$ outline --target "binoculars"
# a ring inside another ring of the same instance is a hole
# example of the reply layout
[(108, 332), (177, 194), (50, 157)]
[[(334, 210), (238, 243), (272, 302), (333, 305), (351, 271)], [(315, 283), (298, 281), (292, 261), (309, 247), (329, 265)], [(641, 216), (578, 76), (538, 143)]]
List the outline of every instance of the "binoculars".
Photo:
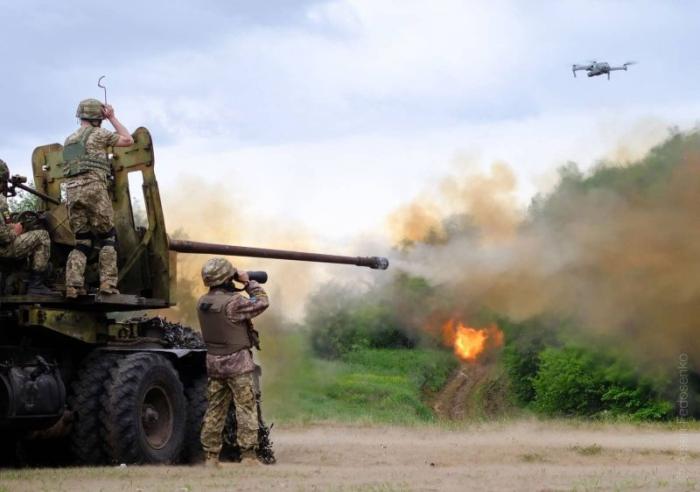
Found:
[[(250, 281), (254, 280), (259, 283), (262, 284), (266, 283), (268, 279), (268, 274), (264, 271), (247, 271), (248, 276)], [(234, 280), (238, 281), (238, 275), (234, 276)]]

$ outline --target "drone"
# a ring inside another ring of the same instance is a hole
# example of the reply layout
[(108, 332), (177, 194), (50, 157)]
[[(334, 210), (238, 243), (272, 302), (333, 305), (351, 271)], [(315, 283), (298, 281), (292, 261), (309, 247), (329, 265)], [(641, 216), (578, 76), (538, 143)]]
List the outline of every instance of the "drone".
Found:
[(583, 65), (575, 64), (572, 65), (572, 71), (575, 78), (576, 76), (576, 71), (581, 70), (586, 70), (588, 77), (592, 77), (607, 74), (608, 81), (610, 78), (610, 72), (613, 71), (622, 70), (627, 71), (627, 67), (636, 63), (632, 61), (624, 63), (623, 65), (616, 67), (611, 67), (609, 63), (603, 62), (592, 61), (588, 64)]

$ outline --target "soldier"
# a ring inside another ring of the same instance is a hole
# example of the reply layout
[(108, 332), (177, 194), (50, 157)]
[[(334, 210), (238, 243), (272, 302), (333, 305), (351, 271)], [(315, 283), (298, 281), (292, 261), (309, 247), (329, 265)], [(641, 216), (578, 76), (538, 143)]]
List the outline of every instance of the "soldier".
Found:
[(45, 283), (51, 248), (49, 233), (45, 230), (37, 230), (24, 232), (21, 224), (11, 222), (9, 209), (5, 194), (7, 190), (7, 183), (10, 176), (9, 168), (4, 161), (0, 160), (0, 213), (1, 217), (0, 224), (0, 258), (31, 258), (31, 271), (28, 284), (27, 295), (52, 295), (57, 293), (47, 287)]
[[(80, 121), (80, 128), (66, 139), (64, 149), (64, 174), (66, 178), (66, 201), (68, 209), (70, 225), (76, 237), (76, 246), (69, 254), (66, 267), (66, 297), (73, 298), (85, 293), (84, 276), (88, 256), (93, 246), (93, 241), (100, 246), (99, 259), (100, 284), (99, 289), (102, 294), (118, 294), (117, 286), (118, 278), (116, 244), (116, 232), (114, 228), (114, 214), (111, 200), (108, 191), (108, 181), (111, 171), (111, 165), (108, 155), (108, 147), (124, 147), (132, 145), (134, 141), (128, 131), (115, 116), (112, 106), (103, 104), (97, 99), (86, 99), (79, 103), (76, 114)], [(104, 118), (109, 120), (117, 133), (100, 128)]]
[[(204, 419), (201, 434), (201, 441), (206, 457), (206, 466), (218, 466), (223, 438), (222, 434), (231, 402), (235, 405), (237, 428), (237, 441), (244, 461), (257, 460), (259, 421), (257, 399), (259, 395), (256, 372), (257, 368), (253, 359), (251, 347), (259, 348), (257, 331), (253, 328), (252, 319), (262, 313), (269, 305), (267, 294), (257, 282), (249, 279), (246, 272), (238, 271), (228, 260), (219, 257), (208, 260), (202, 268), (203, 283), (211, 290), (199, 299), (197, 306), (202, 335), (207, 347), (206, 367), (209, 378), (208, 389), (208, 406)], [(241, 294), (233, 284), (233, 279), (243, 284), (248, 297)]]

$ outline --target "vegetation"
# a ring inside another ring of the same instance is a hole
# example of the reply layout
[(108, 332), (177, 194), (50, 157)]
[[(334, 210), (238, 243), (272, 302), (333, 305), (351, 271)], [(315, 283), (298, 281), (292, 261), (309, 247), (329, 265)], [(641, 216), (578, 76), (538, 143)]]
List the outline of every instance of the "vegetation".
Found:
[(539, 369), (532, 381), (535, 392), (533, 403), (535, 409), (547, 415), (578, 415), (589, 416), (609, 414), (616, 416), (626, 415), (634, 419), (649, 420), (658, 420), (669, 416), (673, 406), (670, 402), (661, 400), (648, 379), (639, 376), (625, 363), (589, 350), (572, 347), (555, 348), (549, 347), (541, 352)]
[(306, 325), (310, 328), (311, 345), (317, 355), (324, 358), (337, 358), (359, 349), (380, 348), (412, 348), (419, 344), (425, 334), (414, 328), (414, 324), (406, 321), (418, 318), (433, 290), (426, 280), (422, 278), (399, 273), (387, 285), (375, 285), (369, 291), (361, 292), (348, 287), (331, 284), (315, 295), (308, 305), (306, 316)]
[[(35, 211), (39, 210), (40, 204), (40, 200), (37, 196), (22, 190), (18, 190), (17, 196), (9, 198), (8, 203), (11, 212), (16, 213), (27, 211)], [(33, 187), (33, 183), (29, 183), (29, 186)]]
[[(428, 420), (432, 418), (426, 401), (448, 378), (457, 361), (440, 346), (440, 339), (424, 329), (433, 313), (461, 312), (463, 306), (438, 294), (438, 288), (427, 279), (400, 272), (361, 291), (330, 284), (310, 302), (305, 323), (308, 329), (308, 348), (303, 357), (304, 381), (297, 406), (288, 409), (304, 407), (313, 416), (324, 418), (352, 418), (355, 412), (365, 418), (395, 421)], [(632, 355), (587, 335), (586, 326), (577, 326), (568, 318), (546, 314), (518, 323), (492, 312), (489, 316), (505, 333), (505, 343), (498, 366), (504, 372), (509, 400), (504, 406), (517, 406), (548, 416), (650, 420), (669, 419), (674, 413), (673, 366), (658, 375), (636, 362)], [(561, 168), (559, 185), (551, 194), (534, 199), (528, 217), (530, 223), (544, 220), (555, 223), (569, 220), (571, 198), (594, 191), (609, 191), (633, 204), (648, 196), (661, 200), (669, 194), (665, 187), (687, 155), (700, 155), (700, 133), (681, 134), (674, 132), (666, 142), (655, 148), (640, 162), (624, 166), (602, 164), (589, 175), (580, 172), (574, 163)], [(699, 383), (697, 374), (690, 371), (691, 400), (697, 398)], [(476, 387), (475, 394), (488, 389)], [(438, 286), (442, 292), (449, 287)]]
[[(277, 342), (272, 353), (261, 352), (268, 371), (264, 380), (265, 386), (264, 391), (266, 410), (273, 420), (296, 421), (314, 421), (323, 420), (346, 421), (383, 422), (402, 424), (410, 424), (435, 420), (428, 403), (430, 397), (445, 384), (457, 362), (450, 353), (441, 350), (423, 349), (386, 349), (358, 348), (332, 360), (315, 357), (305, 337), (297, 333), (276, 335)], [(283, 357), (277, 357), (283, 351)]]

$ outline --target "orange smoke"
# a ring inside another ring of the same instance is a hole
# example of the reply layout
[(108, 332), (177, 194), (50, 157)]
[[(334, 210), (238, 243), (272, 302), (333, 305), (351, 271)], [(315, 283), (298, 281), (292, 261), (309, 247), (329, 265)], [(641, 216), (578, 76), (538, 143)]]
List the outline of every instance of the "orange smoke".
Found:
[(466, 326), (461, 322), (454, 320), (449, 320), (442, 325), (443, 341), (448, 346), (452, 346), (456, 355), (463, 361), (474, 362), (489, 348), (496, 348), (503, 345), (503, 332), (494, 325), (484, 328), (474, 328)]

